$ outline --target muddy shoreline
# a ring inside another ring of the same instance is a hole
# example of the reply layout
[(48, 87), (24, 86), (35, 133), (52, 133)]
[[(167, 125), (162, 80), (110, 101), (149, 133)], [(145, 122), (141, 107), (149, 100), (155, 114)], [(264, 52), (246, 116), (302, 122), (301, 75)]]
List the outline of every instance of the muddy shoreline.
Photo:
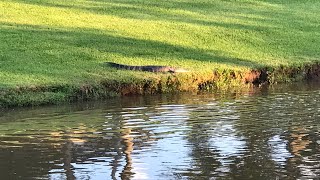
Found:
[(258, 69), (254, 69), (247, 71), (214, 71), (208, 74), (202, 75), (191, 73), (171, 74), (169, 73), (160, 75), (158, 78), (148, 79), (141, 79), (130, 82), (108, 81), (103, 81), (99, 84), (84, 84), (77, 86), (63, 85), (35, 87), (37, 86), (9, 88), (2, 88), (0, 92), (0, 107), (32, 106), (70, 102), (106, 99), (117, 96), (141, 95), (180, 92), (190, 92), (213, 91), (226, 90), (232, 88), (243, 88), (280, 83), (287, 83), (307, 80), (318, 79), (320, 75), (320, 64), (318, 63), (294, 67), (287, 67), (283, 66), (276, 68), (265, 67)]

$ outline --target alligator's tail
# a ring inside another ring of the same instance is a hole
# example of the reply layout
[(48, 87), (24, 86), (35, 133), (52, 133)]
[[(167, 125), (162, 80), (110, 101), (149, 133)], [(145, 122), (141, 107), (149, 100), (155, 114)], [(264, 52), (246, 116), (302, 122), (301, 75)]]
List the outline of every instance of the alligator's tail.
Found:
[(141, 70), (139, 67), (141, 66), (132, 66), (120, 64), (115, 63), (111, 62), (106, 62), (104, 63), (111, 67), (113, 67), (119, 69), (134, 70)]

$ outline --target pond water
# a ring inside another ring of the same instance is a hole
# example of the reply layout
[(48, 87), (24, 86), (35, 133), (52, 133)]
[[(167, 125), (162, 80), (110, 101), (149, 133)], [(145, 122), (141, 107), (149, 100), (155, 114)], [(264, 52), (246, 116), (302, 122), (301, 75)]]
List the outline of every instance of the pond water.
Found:
[(0, 169), (1, 179), (153, 179), (284, 179), (316, 179), (320, 177), (320, 107), (319, 103), (320, 97), (320, 83), (307, 83), (303, 85), (298, 84), (265, 88), (257, 88), (244, 93), (214, 94), (187, 94), (134, 97), (128, 97), (100, 102), (44, 107), (4, 110), (0, 111)]

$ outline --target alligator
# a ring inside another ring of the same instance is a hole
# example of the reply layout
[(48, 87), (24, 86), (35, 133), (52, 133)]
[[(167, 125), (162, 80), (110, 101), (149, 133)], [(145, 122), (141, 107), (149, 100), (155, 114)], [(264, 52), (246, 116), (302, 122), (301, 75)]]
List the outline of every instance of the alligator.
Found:
[(156, 72), (167, 72), (172, 73), (185, 72), (189, 72), (188, 70), (181, 68), (176, 68), (168, 66), (156, 66), (152, 65), (142, 66), (134, 66), (126, 65), (110, 62), (106, 62), (104, 63), (110, 66), (118, 69), (133, 70), (141, 71)]

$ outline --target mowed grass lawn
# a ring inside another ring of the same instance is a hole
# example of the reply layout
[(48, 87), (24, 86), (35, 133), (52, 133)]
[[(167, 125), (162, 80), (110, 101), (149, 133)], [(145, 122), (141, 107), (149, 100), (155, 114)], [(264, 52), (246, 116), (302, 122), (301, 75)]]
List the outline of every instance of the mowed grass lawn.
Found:
[(132, 65), (167, 65), (186, 68), (195, 73), (208, 73), (215, 69), (221, 70), (228, 69), (244, 70), (268, 66), (275, 67), (280, 65), (293, 66), (320, 61), (320, 0), (165, 0), (42, 0), (0, 0), (0, 87), (35, 86), (67, 84), (76, 85), (86, 83), (93, 84), (108, 80), (124, 81), (161, 76), (161, 74), (126, 71), (119, 71), (103, 66), (103, 62), (108, 61)]

